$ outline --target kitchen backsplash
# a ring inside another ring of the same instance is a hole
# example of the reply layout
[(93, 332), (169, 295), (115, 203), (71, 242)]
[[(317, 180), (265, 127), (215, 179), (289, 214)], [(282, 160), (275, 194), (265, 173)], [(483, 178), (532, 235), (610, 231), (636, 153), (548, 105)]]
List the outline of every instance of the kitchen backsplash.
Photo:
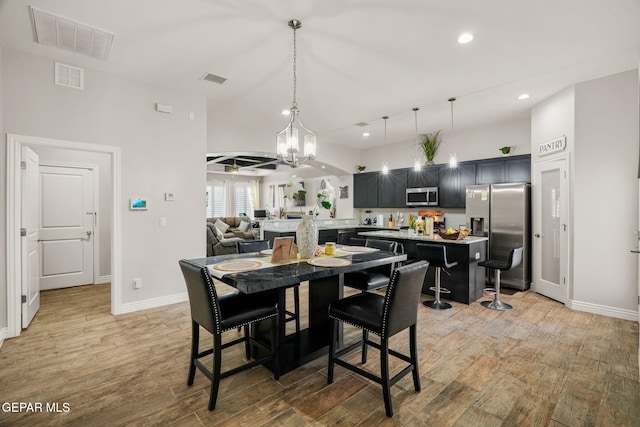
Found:
[[(409, 208), (401, 209), (385, 208), (363, 209), (354, 209), (354, 217), (358, 220), (359, 224), (364, 224), (366, 217), (370, 218), (373, 226), (373, 221), (378, 215), (382, 215), (384, 219), (384, 227), (389, 226), (389, 215), (392, 214), (395, 222), (395, 227), (399, 227), (408, 226), (409, 220), (409, 213), (416, 217), (419, 211), (426, 210), (430, 211), (437, 210), (442, 211), (446, 228), (451, 227), (458, 229), (460, 225), (465, 225), (466, 217), (464, 209), (442, 209), (435, 207), (425, 207), (423, 208)], [(398, 222), (398, 214), (403, 214), (400, 216), (403, 220), (402, 224)], [(370, 214), (365, 212), (370, 210)]]

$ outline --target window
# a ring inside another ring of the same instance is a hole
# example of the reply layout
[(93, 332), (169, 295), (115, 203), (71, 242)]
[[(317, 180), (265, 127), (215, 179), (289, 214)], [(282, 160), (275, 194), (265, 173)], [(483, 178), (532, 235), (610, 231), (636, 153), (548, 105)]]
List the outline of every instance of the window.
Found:
[(213, 185), (206, 185), (206, 218), (217, 217), (221, 217), (225, 216), (224, 189), (224, 181), (214, 181), (210, 183)]
[(234, 182), (234, 190), (235, 200), (234, 198), (235, 209), (234, 216), (239, 216), (240, 213), (244, 213), (250, 216), (253, 214), (255, 203), (255, 197), (253, 193), (253, 187), (251, 182)]

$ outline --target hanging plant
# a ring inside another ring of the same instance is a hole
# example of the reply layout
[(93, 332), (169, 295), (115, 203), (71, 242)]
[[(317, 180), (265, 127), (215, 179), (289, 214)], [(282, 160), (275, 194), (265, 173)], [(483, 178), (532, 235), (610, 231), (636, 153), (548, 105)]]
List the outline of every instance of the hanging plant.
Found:
[(439, 131), (420, 136), (420, 142), (419, 144), (423, 151), (428, 164), (434, 164), (434, 159), (441, 142), (440, 134), (441, 130), (437, 130)]

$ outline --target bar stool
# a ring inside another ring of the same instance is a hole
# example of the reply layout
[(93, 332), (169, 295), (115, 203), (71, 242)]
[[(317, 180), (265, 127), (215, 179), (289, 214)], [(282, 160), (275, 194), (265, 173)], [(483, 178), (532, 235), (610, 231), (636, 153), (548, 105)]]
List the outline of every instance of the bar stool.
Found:
[(492, 293), (494, 297), (493, 301), (485, 301), (481, 302), (481, 305), (487, 308), (501, 311), (510, 310), (513, 308), (511, 305), (501, 302), (499, 298), (500, 296), (500, 287), (501, 271), (507, 271), (512, 269), (519, 265), (522, 261), (523, 251), (523, 247), (519, 247), (511, 250), (509, 254), (508, 260), (504, 261), (494, 260), (489, 259), (478, 263), (478, 265), (484, 267), (495, 270), (495, 288), (486, 288), (482, 291)]
[(439, 244), (425, 244), (419, 243), (416, 245), (417, 251), (417, 260), (427, 260), (430, 266), (436, 267), (435, 274), (435, 287), (430, 287), (429, 289), (435, 292), (435, 301), (424, 301), (423, 305), (435, 310), (442, 310), (452, 308), (451, 304), (440, 301), (440, 293), (452, 293), (449, 289), (441, 287), (441, 270), (444, 269), (453, 267), (458, 264), (456, 261), (452, 262), (447, 261), (446, 246)]

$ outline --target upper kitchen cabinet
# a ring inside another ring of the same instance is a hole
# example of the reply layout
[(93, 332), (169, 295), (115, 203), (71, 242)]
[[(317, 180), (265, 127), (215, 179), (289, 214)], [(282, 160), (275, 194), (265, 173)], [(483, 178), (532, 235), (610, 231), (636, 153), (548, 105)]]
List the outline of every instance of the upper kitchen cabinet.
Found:
[(366, 173), (354, 174), (354, 183), (353, 198), (354, 208), (373, 208), (378, 207), (378, 172)]
[(408, 173), (407, 169), (390, 170), (388, 174), (380, 174), (378, 178), (378, 207), (383, 208), (404, 208), (406, 204), (407, 174)]
[(476, 162), (476, 184), (489, 184), (507, 182), (530, 182), (531, 172), (530, 159), (530, 155), (516, 156), (483, 160)]
[(414, 188), (435, 187), (439, 185), (439, 167), (434, 165), (424, 166), (421, 171), (407, 170), (407, 188)]
[(451, 168), (445, 165), (441, 166), (439, 170), (439, 206), (443, 208), (464, 208), (466, 199), (466, 186), (475, 184), (476, 176), (476, 162), (460, 162), (456, 168)]
[(506, 182), (531, 182), (531, 159), (530, 155), (523, 155), (505, 159), (505, 166)]

